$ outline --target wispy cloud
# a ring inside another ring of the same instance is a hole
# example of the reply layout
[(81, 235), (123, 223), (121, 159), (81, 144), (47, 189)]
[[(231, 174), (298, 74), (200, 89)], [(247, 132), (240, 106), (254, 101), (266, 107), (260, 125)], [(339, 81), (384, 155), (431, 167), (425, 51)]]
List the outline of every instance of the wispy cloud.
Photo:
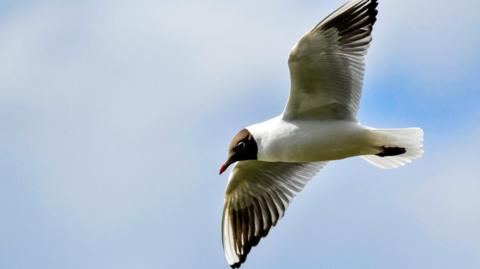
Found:
[[(0, 210), (6, 214), (0, 226), (4, 240), (0, 245), (0, 267), (30, 268), (34, 262), (49, 268), (100, 268), (139, 265), (143, 268), (219, 267), (224, 265), (219, 236), (219, 222), (225, 178), (217, 177), (216, 171), (230, 136), (237, 128), (280, 112), (288, 94), (288, 71), (286, 61), (290, 49), (300, 36), (343, 1), (325, 3), (276, 1), (216, 2), (146, 1), (12, 2), (4, 7), (0, 21), (0, 119), (2, 126), (0, 148), (4, 154), (0, 158)], [(418, 257), (402, 263), (415, 249), (431, 260), (439, 253), (454, 261), (467, 260), (473, 269), (479, 258), (446, 251), (436, 244), (438, 240), (472, 252), (479, 251), (477, 228), (480, 222), (474, 213), (480, 204), (474, 193), (478, 187), (474, 162), (477, 131), (471, 130), (475, 100), (478, 96), (473, 75), (478, 70), (476, 1), (464, 0), (451, 7), (447, 1), (382, 1), (367, 65), (367, 89), (362, 106), (362, 119), (390, 124), (417, 124), (427, 128), (426, 156), (409, 167), (385, 173), (356, 160), (345, 161), (327, 168), (296, 201), (291, 211), (250, 259), (249, 266), (287, 268), (299, 263), (296, 250), (302, 248), (302, 264), (308, 267), (320, 258), (324, 267), (350, 268), (359, 264), (372, 268), (386, 268), (394, 262), (409, 268), (426, 268), (429, 262)], [(298, 236), (298, 226), (321, 240), (310, 241), (310, 236)], [(434, 263), (436, 268), (456, 268), (447, 264)], [(343, 258), (345, 251), (352, 254), (348, 261)]]

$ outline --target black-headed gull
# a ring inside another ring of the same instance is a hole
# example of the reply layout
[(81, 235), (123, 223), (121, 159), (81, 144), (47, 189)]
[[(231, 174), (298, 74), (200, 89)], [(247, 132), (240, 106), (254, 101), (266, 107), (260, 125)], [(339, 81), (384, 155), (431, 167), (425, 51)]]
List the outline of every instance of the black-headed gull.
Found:
[(293, 48), (288, 59), (291, 81), (291, 91), (285, 109), (280, 116), (247, 127), (235, 135), (228, 149), (228, 160), (219, 168), (222, 174), (231, 164), (236, 163), (229, 177), (226, 190), (222, 223), (222, 235), (224, 251), (227, 260), (232, 268), (238, 268), (244, 262), (249, 251), (264, 237), (283, 215), (290, 201), (321, 168), (325, 165), (327, 161), (359, 156), (376, 166), (387, 169), (399, 167), (422, 155), (423, 131), (419, 128), (385, 129), (374, 129), (360, 124), (356, 119), (361, 93), (364, 70), (364, 57), (371, 41), (372, 27), (376, 20), (377, 0), (354, 0), (336, 10), (303, 36)]

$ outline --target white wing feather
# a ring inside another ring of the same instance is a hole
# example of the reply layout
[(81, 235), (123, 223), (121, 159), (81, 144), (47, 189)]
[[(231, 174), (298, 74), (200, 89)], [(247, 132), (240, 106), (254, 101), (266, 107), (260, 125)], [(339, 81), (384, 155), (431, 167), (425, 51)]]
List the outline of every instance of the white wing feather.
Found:
[(222, 239), (226, 259), (232, 268), (238, 268), (245, 260), (247, 255), (252, 247), (258, 244), (261, 238), (267, 235), (271, 227), (275, 226), (277, 222), (283, 215), (290, 202), (296, 193), (300, 192), (308, 181), (324, 166), (326, 162), (308, 163), (280, 163), (256, 161), (242, 161), (237, 163), (230, 175), (225, 197), (225, 201), (222, 222)]
[(357, 0), (346, 4), (330, 15), (302, 37), (292, 50), (289, 57), (289, 65), (291, 81), (291, 92), (283, 114), (284, 119), (347, 119), (354, 120), (359, 107), (364, 71), (364, 57), (371, 41), (372, 27), (376, 19), (376, 0)]

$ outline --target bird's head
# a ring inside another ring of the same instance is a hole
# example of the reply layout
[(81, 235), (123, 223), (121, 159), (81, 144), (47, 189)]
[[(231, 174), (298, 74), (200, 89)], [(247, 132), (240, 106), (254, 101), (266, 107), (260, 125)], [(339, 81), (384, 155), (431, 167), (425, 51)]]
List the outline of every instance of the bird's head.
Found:
[(257, 155), (258, 149), (256, 141), (252, 135), (247, 129), (243, 129), (234, 136), (229, 146), (228, 151), (228, 157), (226, 161), (221, 165), (220, 169), (219, 174), (221, 174), (232, 164), (238, 161), (247, 160), (257, 160)]

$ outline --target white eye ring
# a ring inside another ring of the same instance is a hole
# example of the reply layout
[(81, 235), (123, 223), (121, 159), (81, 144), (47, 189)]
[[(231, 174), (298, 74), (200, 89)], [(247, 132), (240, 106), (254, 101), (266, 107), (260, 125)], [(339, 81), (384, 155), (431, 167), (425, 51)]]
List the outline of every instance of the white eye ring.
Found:
[(245, 142), (242, 141), (237, 144), (237, 148), (242, 149), (246, 147), (246, 146)]

